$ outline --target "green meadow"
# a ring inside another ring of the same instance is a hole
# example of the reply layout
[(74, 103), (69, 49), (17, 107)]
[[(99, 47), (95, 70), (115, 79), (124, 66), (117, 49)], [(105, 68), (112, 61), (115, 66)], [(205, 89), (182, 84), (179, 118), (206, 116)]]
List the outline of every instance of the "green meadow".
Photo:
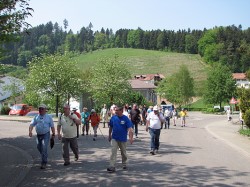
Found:
[(192, 77), (194, 78), (196, 87), (200, 87), (203, 83), (206, 78), (206, 66), (199, 55), (193, 54), (187, 54), (168, 52), (148, 50), (139, 49), (121, 48), (113, 48), (111, 49), (99, 50), (84, 54), (80, 55), (76, 59), (81, 69), (86, 70), (97, 64), (101, 59), (106, 58), (114, 58), (115, 55), (118, 55), (120, 61), (122, 61), (127, 64), (127, 66), (130, 71), (132, 76), (134, 75), (147, 74), (154, 74), (158, 73), (162, 74), (166, 77), (170, 76), (178, 71), (180, 66), (183, 64), (187, 65)]

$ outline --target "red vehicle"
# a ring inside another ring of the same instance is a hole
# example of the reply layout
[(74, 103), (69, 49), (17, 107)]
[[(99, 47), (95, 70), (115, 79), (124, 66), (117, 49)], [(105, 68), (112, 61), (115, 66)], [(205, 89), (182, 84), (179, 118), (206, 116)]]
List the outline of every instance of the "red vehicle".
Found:
[(26, 104), (16, 104), (12, 106), (10, 111), (9, 114), (10, 115), (16, 115), (23, 116), (27, 114), (30, 110), (30, 107)]

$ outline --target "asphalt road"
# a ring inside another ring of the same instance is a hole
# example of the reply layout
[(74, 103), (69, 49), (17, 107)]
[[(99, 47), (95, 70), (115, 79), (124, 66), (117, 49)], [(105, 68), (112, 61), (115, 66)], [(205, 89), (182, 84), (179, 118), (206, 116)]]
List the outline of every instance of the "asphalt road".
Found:
[(208, 125), (219, 123), (226, 123), (226, 116), (207, 115), (195, 112), (190, 112), (187, 121), (187, 128), (180, 127), (180, 121), (177, 127), (170, 126), (170, 129), (163, 129), (161, 133), (159, 154), (153, 156), (149, 154), (149, 135), (145, 130), (144, 126), (139, 126), (139, 139), (135, 140), (134, 144), (128, 146), (129, 163), (127, 172), (121, 169), (121, 157), (118, 153), (117, 160), (117, 171), (111, 174), (107, 173), (106, 169), (109, 163), (110, 149), (110, 145), (107, 139), (108, 128), (99, 128), (97, 141), (92, 140), (93, 130), (89, 136), (82, 136), (78, 139), (80, 151), (80, 158), (78, 162), (73, 161), (73, 155), (71, 152), (71, 166), (64, 167), (61, 152), (61, 146), (60, 141), (56, 140), (55, 148), (49, 151), (49, 164), (46, 170), (40, 170), (40, 158), (36, 147), (35, 138), (28, 138), (28, 122), (0, 121), (0, 140), (24, 150), (33, 157), (33, 164), (30, 171), (24, 180), (18, 186), (24, 187), (29, 186), (115, 186), (123, 187), (130, 186), (136, 187), (159, 186), (250, 186), (250, 156), (234, 148), (224, 141), (209, 132)]

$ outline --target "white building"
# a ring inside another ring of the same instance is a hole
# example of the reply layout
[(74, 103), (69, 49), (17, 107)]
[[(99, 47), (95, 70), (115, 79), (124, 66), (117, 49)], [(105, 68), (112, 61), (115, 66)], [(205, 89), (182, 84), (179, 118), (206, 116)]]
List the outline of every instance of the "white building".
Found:
[(233, 77), (236, 81), (236, 84), (238, 88), (250, 88), (250, 83), (248, 79), (247, 78), (246, 74), (244, 73), (233, 73)]

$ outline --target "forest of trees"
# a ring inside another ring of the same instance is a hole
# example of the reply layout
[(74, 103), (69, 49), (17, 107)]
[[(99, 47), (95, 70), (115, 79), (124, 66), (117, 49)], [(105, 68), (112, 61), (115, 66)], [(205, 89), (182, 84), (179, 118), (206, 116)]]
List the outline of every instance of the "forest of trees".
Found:
[(145, 31), (140, 28), (135, 30), (127, 29), (119, 29), (114, 33), (112, 29), (105, 29), (103, 28), (99, 31), (92, 31), (93, 25), (90, 23), (87, 27), (83, 27), (75, 35), (71, 30), (67, 31), (68, 22), (65, 19), (63, 28), (56, 23), (49, 22), (30, 29), (26, 32), (19, 34), (19, 42), (17, 42), (2, 44), (3, 49), (5, 49), (5, 58), (1, 60), (0, 64), (11, 64), (26, 67), (28, 61), (29, 61), (35, 56), (40, 56), (43, 54), (53, 54), (57, 52), (62, 54), (66, 51), (72, 51), (81, 54), (99, 49), (114, 48), (130, 48), (152, 50), (157, 50), (182, 53), (200, 54), (203, 59), (206, 63), (213, 63), (218, 62), (229, 67), (232, 72), (246, 72), (250, 66), (250, 28), (243, 30), (240, 24), (237, 28), (235, 25), (224, 27), (216, 27), (212, 29), (196, 30), (180, 30), (176, 31), (170, 30), (157, 30)]

